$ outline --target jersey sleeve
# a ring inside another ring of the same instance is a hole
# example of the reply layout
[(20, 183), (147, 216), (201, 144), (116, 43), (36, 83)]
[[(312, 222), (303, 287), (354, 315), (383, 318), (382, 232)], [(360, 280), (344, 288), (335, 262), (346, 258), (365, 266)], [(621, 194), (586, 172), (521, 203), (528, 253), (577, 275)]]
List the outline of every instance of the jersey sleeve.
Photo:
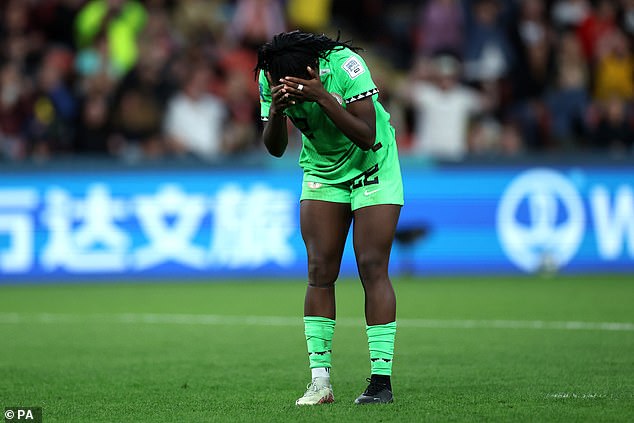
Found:
[(259, 76), (259, 91), (260, 99), (261, 121), (268, 121), (269, 112), (271, 104), (271, 93), (269, 83), (264, 71), (260, 71)]
[(332, 67), (338, 82), (343, 91), (343, 99), (346, 104), (377, 94), (379, 91), (372, 79), (370, 72), (363, 58), (349, 49), (338, 52), (337, 63), (334, 63)]

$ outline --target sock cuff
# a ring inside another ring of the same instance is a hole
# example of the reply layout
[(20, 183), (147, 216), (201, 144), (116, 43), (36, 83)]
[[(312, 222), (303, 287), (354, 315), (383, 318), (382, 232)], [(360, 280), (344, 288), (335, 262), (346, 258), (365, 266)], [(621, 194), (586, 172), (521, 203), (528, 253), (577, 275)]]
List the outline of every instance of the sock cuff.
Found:
[(330, 341), (332, 340), (335, 328), (335, 320), (323, 317), (315, 316), (305, 316), (304, 319), (304, 327), (305, 335), (310, 338), (316, 338), (321, 339), (325, 341)]
[(395, 334), (397, 326), (396, 321), (388, 323), (377, 325), (366, 325), (366, 331), (369, 337), (370, 336), (391, 335)]
[(318, 316), (304, 316), (303, 320), (305, 324), (315, 323), (328, 325), (334, 327), (336, 323), (336, 321), (332, 319), (324, 317)]

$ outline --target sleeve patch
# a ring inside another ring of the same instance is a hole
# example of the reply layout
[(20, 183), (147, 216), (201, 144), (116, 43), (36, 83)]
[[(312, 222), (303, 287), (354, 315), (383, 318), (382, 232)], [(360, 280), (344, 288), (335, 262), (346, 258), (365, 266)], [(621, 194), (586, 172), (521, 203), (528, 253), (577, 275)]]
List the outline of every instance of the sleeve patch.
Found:
[(343, 63), (342, 68), (347, 72), (351, 79), (354, 79), (365, 72), (365, 68), (361, 62), (355, 57), (351, 56)]
[(264, 92), (264, 87), (262, 83), (260, 81), (259, 86), (259, 91), (260, 99), (261, 101), (265, 101)]
[(351, 97), (346, 99), (345, 98), (345, 103), (348, 104), (352, 103), (352, 102), (360, 100), (378, 93), (379, 92), (378, 88), (374, 88), (372, 89), (367, 91)]

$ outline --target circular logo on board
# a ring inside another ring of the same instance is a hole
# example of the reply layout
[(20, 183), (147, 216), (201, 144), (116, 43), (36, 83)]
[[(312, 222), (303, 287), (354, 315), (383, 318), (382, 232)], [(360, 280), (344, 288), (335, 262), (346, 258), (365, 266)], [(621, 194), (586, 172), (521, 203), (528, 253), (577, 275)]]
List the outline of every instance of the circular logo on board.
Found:
[(568, 263), (576, 253), (582, 240), (585, 224), (585, 215), (582, 202), (578, 192), (568, 179), (559, 173), (548, 169), (535, 169), (523, 173), (513, 180), (503, 194), (497, 209), (497, 233), (502, 248), (509, 259), (521, 269), (527, 272), (533, 272), (548, 266), (559, 268)]

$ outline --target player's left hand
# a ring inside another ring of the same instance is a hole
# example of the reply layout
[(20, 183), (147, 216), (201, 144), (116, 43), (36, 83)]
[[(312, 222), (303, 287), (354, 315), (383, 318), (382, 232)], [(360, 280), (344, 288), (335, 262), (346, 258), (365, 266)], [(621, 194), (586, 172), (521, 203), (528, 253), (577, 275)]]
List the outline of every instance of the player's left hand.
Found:
[(309, 101), (313, 102), (318, 100), (325, 92), (325, 91), (320, 79), (316, 71), (309, 66), (306, 68), (311, 79), (305, 79), (289, 76), (281, 79), (280, 81), (289, 94), (295, 99), (299, 101)]

